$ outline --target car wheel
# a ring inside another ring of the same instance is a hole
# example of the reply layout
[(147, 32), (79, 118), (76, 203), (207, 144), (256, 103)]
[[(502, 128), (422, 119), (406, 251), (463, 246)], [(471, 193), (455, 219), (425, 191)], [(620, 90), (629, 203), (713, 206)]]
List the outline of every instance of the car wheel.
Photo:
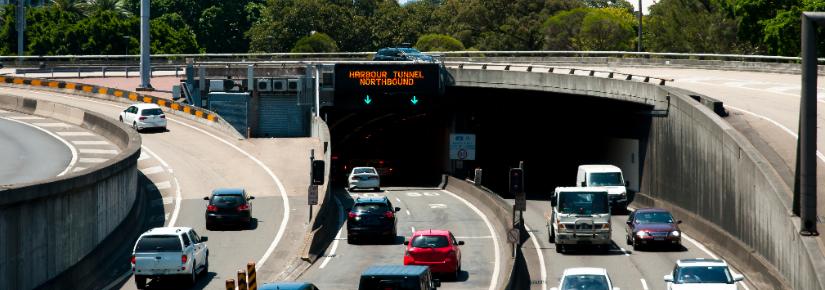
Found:
[(626, 236), (626, 244), (628, 245), (632, 245), (631, 237), (627, 235)]
[(557, 253), (563, 253), (564, 251), (564, 246), (559, 244), (556, 244), (556, 249), (555, 249)]
[(347, 243), (350, 244), (355, 244), (355, 242), (356, 242), (354, 237), (348, 236), (347, 239)]
[(214, 229), (214, 226), (212, 222), (210, 222), (207, 220), (205, 225), (207, 230), (211, 230), (210, 231)]
[(134, 130), (135, 129), (138, 133), (140, 130), (137, 125), (136, 122), (133, 122), (132, 126)]
[(632, 243), (633, 250), (636, 251), (640, 249), (641, 248), (641, 244), (640, 244), (634, 239)]
[(201, 275), (206, 276), (208, 274), (209, 270), (209, 265), (208, 254), (208, 250), (206, 253), (206, 261), (204, 265), (202, 272), (201, 270)]
[(197, 278), (197, 273), (196, 268), (195, 270), (197, 264), (195, 260), (193, 260), (193, 266), (191, 270), (191, 273), (187, 279), (187, 283), (189, 286), (193, 286), (196, 284)]
[(148, 279), (144, 276), (136, 275), (134, 277), (137, 289), (142, 289), (146, 288), (146, 279)]
[(555, 234), (554, 229), (551, 225), (549, 228), (549, 243), (555, 243), (555, 238), (556, 238)]
[(122, 124), (123, 122), (123, 120), (122, 116), (119, 116), (119, 120)]

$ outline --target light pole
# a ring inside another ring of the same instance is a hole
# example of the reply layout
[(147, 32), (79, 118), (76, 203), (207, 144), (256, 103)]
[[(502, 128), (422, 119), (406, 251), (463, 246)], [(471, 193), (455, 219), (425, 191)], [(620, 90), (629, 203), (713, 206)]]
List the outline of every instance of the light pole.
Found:
[(642, 5), (642, 0), (638, 0), (638, 34), (637, 51), (640, 52), (642, 51), (642, 18), (643, 14)]

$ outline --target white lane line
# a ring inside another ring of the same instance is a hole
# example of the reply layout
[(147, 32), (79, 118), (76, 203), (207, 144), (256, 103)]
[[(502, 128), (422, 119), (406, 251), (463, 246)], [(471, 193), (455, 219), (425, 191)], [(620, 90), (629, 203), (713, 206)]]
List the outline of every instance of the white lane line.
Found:
[[(719, 259), (719, 257), (712, 252), (703, 245), (694, 239), (693, 239), (688, 236), (683, 232), (682, 234), (682, 238), (688, 241), (708, 255), (714, 259)], [(738, 283), (746, 289), (744, 290), (750, 290), (749, 288), (744, 281)]]
[(325, 268), (331, 259), (335, 254), (338, 246), (341, 234), (344, 230), (343, 223), (343, 207), (337, 197), (333, 197), (339, 209), (339, 222), (338, 224), (340, 228), (337, 233), (331, 249), (330, 254), (326, 256), (324, 260), (319, 267), (321, 269)]
[(166, 197), (162, 198), (162, 200), (164, 205), (171, 204), (174, 202), (174, 197)]
[[(733, 106), (727, 105), (723, 105), (726, 107), (739, 111), (746, 113), (769, 122), (773, 124), (781, 129), (790, 135), (795, 139), (798, 139), (798, 135), (788, 128), (784, 126), (776, 121), (762, 115), (754, 113), (750, 111), (746, 110)], [(825, 155), (818, 150), (817, 149), (816, 155), (820, 161), (825, 162)]]
[(624, 256), (630, 256), (630, 252), (627, 250), (621, 247), (619, 247), (620, 251), (622, 252)]
[[(256, 265), (256, 269), (260, 269), (270, 256), (284, 235), (287, 225), (289, 221), (290, 207), (285, 187), (277, 176), (262, 162), (247, 152), (225, 140), (199, 128), (190, 125), (167, 117), (167, 120), (184, 126), (211, 137), (231, 147), (246, 156), (267, 172), (276, 184), (280, 193), (284, 207), (283, 218), (281, 222), (280, 227), (274, 239), (265, 253)], [(84, 98), (55, 94), (48, 94), (37, 91), (32, 91), (40, 94), (50, 96), (55, 96), (66, 99), (73, 99), (78, 101), (95, 103), (115, 108), (122, 109), (122, 106), (115, 105), (110, 103), (92, 100), (88, 98)], [(180, 201), (179, 197), (169, 226), (173, 226), (179, 210)], [(178, 196), (180, 196), (180, 186), (178, 186)], [(176, 176), (174, 181), (179, 185)]]
[(70, 127), (70, 125), (63, 123), (58, 123), (60, 122), (56, 123), (31, 123), (34, 125), (45, 128), (63, 128)]
[(70, 131), (72, 132), (57, 132), (58, 135), (63, 136), (69, 137), (84, 136), (93, 136), (95, 135), (89, 132), (81, 131), (76, 132)]
[(396, 197), (395, 200), (396, 198), (397, 202), (401, 203), (399, 202), (401, 202), (400, 198)]
[(78, 162), (81, 163), (101, 163), (106, 161), (110, 159), (104, 158), (79, 158)]
[(149, 155), (143, 154), (143, 150), (139, 156), (138, 161), (141, 161), (151, 158)]
[(542, 290), (547, 290), (547, 272), (544, 257), (542, 252), (541, 247), (536, 237), (528, 226), (524, 222), (524, 226), (528, 233), (533, 244), (535, 248), (540, 262), (541, 280), (542, 281), (541, 286)]
[(416, 229), (415, 231), (415, 227), (411, 227), (411, 232), (414, 236)]
[[(499, 242), (497, 238), (493, 238), (494, 257), (495, 255), (493, 272), (491, 276), (490, 284), (488, 290), (495, 290), (497, 286), (498, 282), (498, 278), (500, 270), (500, 255)], [(442, 191), (454, 197), (462, 202), (480, 216), (486, 225), (491, 236), (495, 236), (495, 231), (492, 225), (486, 215), (471, 203), (457, 195), (449, 191), (443, 190)]]
[(76, 145), (109, 145), (112, 144), (106, 141), (79, 141), (73, 140), (70, 142)]
[(72, 156), (72, 157), (67, 167), (61, 172), (56, 176), (61, 176), (65, 174), (77, 163), (78, 159), (78, 153), (75, 147), (68, 142), (68, 141), (64, 139), (52, 132), (44, 129), (15, 119), (9, 118), (2, 118), (4, 119), (24, 125), (34, 128), (43, 132), (49, 135), (58, 140), (68, 147)]
[(84, 167), (76, 167), (71, 171), (73, 172), (77, 172), (87, 169)]
[[(175, 195), (175, 205), (170, 218), (166, 218), (167, 223), (167, 227), (173, 227), (179, 214), (181, 206), (181, 186), (177, 179), (177, 177), (173, 175), (173, 178), (175, 185), (176, 190)], [(165, 161), (159, 156), (146, 146), (142, 145), (141, 148), (141, 154), (139, 160), (142, 158), (144, 159), (151, 158), (157, 159), (162, 165), (169, 169), (171, 169)], [(145, 151), (146, 155), (143, 155)], [(170, 181), (166, 181), (167, 183)]]
[(150, 175), (159, 173), (164, 172), (164, 169), (160, 166), (159, 165), (157, 166), (151, 167), (139, 170), (145, 175)]
[(46, 119), (42, 117), (32, 116), (12, 116), (7, 118), (17, 120), (44, 120)]
[(408, 216), (411, 215), (411, 214), (409, 210), (405, 210), (405, 211)]
[(649, 290), (648, 286), (645, 280), (646, 279), (641, 278), (643, 279), (640, 279), (642, 286), (643, 290)]
[(265, 253), (257, 263), (256, 265), (256, 269), (261, 269), (278, 245), (284, 234), (289, 221), (290, 207), (285, 187), (281, 181), (264, 163), (253, 156), (249, 153), (233, 144), (204, 130), (173, 119), (167, 119), (171, 121), (200, 132), (217, 140), (223, 143), (241, 153), (254, 162), (266, 172), (276, 184), (282, 198), (283, 208), (284, 206), (283, 217), (279, 229), (274, 239)]
[(91, 154), (110, 154), (115, 155), (119, 153), (118, 150), (95, 149), (91, 149), (82, 148), (78, 149), (80, 153)]

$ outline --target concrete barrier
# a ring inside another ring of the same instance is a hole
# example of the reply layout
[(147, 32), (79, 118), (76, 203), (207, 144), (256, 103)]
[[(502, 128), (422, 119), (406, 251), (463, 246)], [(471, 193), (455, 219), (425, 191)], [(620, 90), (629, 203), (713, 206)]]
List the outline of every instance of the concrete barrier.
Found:
[[(105, 241), (111, 241), (111, 234), (129, 227), (137, 214), (136, 203), (140, 203), (137, 192), (137, 159), (140, 153), (140, 136), (129, 128), (107, 117), (61, 104), (12, 96), (0, 96), (0, 108), (31, 114), (37, 114), (77, 125), (96, 132), (121, 148), (121, 153), (109, 160), (82, 171), (40, 181), (0, 188), (0, 289), (32, 289), (39, 286), (52, 285), (49, 289), (69, 289), (88, 283), (89, 264), (77, 266), (80, 261), (94, 261), (88, 257)], [(48, 282), (63, 277), (59, 284)], [(71, 270), (73, 275), (61, 275)]]
[(189, 119), (214, 128), (226, 134), (231, 137), (239, 139), (244, 139), (245, 137), (221, 117), (217, 114), (208, 110), (198, 107), (180, 103), (167, 99), (145, 94), (113, 88), (104, 87), (79, 83), (42, 79), (18, 77), (4, 77), (0, 79), (0, 85), (4, 86), (57, 92), (101, 99), (128, 104), (139, 103), (153, 103), (158, 105), (166, 112)]

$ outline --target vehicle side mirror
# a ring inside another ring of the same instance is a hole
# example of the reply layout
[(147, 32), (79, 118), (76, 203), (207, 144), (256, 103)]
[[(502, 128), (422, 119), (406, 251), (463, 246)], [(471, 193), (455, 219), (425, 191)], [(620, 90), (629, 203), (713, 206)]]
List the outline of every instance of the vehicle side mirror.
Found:
[(208, 201), (210, 199), (209, 196), (204, 197), (203, 199)]
[(732, 277), (734, 282), (739, 282), (744, 280), (744, 276), (740, 274), (736, 274), (732, 275)]
[(394, 208), (395, 212), (398, 212), (402, 209), (400, 207), (396, 207)]
[(409, 241), (406, 240), (402, 243), (405, 245), (409, 245)]
[(465, 244), (465, 242), (464, 241), (460, 241), (459, 240), (458, 245), (460, 245), (460, 246)]
[(557, 197), (554, 193), (551, 197), (551, 206), (554, 207), (557, 205)]
[(673, 282), (673, 276), (671, 275), (665, 275), (663, 278), (665, 282)]
[(255, 197), (253, 196), (249, 196), (248, 199), (249, 200), (255, 199)]
[(206, 236), (201, 236), (200, 238), (200, 242), (204, 242), (208, 241), (208, 237)]
[(584, 181), (583, 180), (580, 184), (581, 187), (586, 187), (586, 182)]
[(682, 223), (682, 220), (676, 220), (678, 221), (675, 223), (680, 224)]
[(435, 287), (441, 287), (441, 281), (438, 279), (433, 279), (433, 283)]

